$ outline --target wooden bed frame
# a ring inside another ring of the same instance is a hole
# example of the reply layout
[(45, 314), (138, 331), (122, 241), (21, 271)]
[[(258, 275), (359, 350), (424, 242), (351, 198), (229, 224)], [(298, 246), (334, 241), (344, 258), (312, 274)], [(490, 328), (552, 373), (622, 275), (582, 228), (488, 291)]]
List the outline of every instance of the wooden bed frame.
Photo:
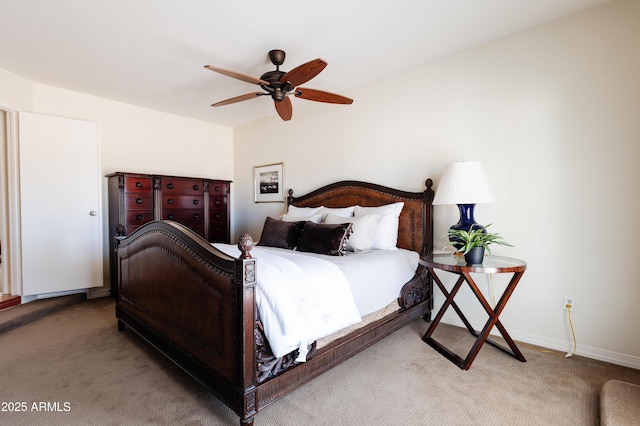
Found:
[[(119, 330), (132, 329), (201, 383), (239, 415), (241, 424), (252, 425), (257, 412), (307, 382), (395, 331), (414, 319), (422, 317), (429, 320), (432, 307), (432, 281), (424, 267), (418, 267), (415, 275), (403, 288), (398, 300), (398, 310), (341, 337), (318, 349), (313, 347), (306, 363), (292, 363), (293, 358), (266, 360), (264, 353), (269, 351), (257, 319), (254, 290), (260, 265), (246, 250), (239, 260), (223, 254), (204, 239), (182, 225), (167, 221), (155, 221), (147, 224), (117, 242), (118, 295), (116, 305), (116, 314)], [(301, 197), (295, 197), (290, 189), (288, 202), (299, 207), (310, 206), (343, 207), (354, 205), (377, 206), (401, 201), (405, 203), (399, 222), (398, 247), (414, 250), (422, 254), (431, 254), (433, 241), (432, 180), (427, 179), (425, 192), (407, 192), (369, 183), (345, 181), (326, 186)], [(275, 365), (276, 369), (265, 375), (263, 371)]]

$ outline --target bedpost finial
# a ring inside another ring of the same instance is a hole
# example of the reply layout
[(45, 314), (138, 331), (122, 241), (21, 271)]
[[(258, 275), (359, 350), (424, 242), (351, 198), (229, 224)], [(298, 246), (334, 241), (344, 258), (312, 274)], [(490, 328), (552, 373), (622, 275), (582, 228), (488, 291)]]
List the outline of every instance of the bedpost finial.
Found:
[(252, 258), (250, 252), (254, 245), (254, 242), (252, 238), (249, 234), (244, 234), (239, 238), (238, 243), (238, 247), (241, 252), (240, 259), (248, 259)]
[(425, 183), (427, 189), (431, 189), (433, 185), (433, 180), (430, 178), (428, 178)]
[(291, 205), (293, 202), (293, 193), (294, 193), (293, 189), (290, 189), (288, 190), (287, 205)]
[(121, 224), (117, 224), (115, 230), (116, 237), (117, 236), (125, 236), (126, 234), (126, 230), (125, 226)]

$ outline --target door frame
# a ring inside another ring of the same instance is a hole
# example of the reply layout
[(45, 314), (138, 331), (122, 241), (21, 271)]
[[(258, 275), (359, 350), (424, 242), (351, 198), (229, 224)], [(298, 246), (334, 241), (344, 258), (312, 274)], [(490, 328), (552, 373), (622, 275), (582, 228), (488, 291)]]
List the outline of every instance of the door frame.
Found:
[(4, 113), (5, 123), (5, 136), (4, 145), (0, 151), (0, 209), (2, 209), (2, 220), (0, 224), (0, 236), (2, 243), (2, 268), (3, 292), (13, 295), (22, 295), (21, 241), (20, 232), (21, 227), (20, 214), (19, 167), (18, 136), (18, 112), (0, 105), (0, 110)]

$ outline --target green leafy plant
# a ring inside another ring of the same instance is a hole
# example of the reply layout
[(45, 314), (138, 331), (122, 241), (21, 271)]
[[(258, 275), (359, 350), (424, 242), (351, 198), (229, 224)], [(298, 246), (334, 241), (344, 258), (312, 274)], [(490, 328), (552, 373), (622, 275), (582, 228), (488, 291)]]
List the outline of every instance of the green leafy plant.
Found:
[(473, 225), (468, 231), (453, 229), (449, 229), (447, 235), (451, 241), (445, 246), (452, 246), (458, 249), (455, 251), (467, 254), (473, 247), (484, 247), (489, 255), (491, 254), (490, 245), (495, 244), (512, 247), (514, 246), (503, 240), (501, 234), (487, 232), (486, 229), (492, 224), (488, 224), (483, 228), (473, 229)]

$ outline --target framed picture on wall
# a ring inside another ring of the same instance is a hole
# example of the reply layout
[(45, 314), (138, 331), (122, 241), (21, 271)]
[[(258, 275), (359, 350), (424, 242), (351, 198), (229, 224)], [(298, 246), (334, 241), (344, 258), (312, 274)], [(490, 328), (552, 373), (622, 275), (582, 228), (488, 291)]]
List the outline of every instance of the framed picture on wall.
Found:
[(283, 174), (283, 163), (274, 164), (254, 167), (254, 185), (255, 201), (256, 203), (265, 202), (284, 202), (284, 196), (283, 187), (284, 183)]

